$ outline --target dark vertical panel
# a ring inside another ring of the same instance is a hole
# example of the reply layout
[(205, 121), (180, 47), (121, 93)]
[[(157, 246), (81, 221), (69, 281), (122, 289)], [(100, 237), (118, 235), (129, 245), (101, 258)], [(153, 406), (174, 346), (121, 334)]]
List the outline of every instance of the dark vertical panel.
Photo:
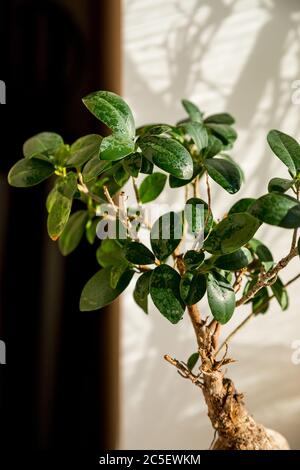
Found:
[(100, 2), (92, 0), (68, 2), (58, 1), (12, 0), (1, 2), (2, 29), (0, 78), (7, 81), (7, 105), (0, 107), (1, 129), (1, 187), (0, 196), (5, 195), (5, 210), (0, 215), (0, 223), (6, 226), (1, 239), (2, 257), (0, 264), (0, 338), (5, 339), (7, 346), (7, 365), (0, 368), (1, 391), (0, 399), (1, 441), (3, 446), (12, 444), (28, 448), (111, 448), (116, 445), (118, 424), (118, 323), (116, 308), (86, 315), (78, 311), (79, 294), (85, 282), (97, 269), (93, 249), (83, 242), (80, 251), (63, 260), (57, 253), (57, 249), (47, 238), (45, 231), (45, 216), (44, 201), (48, 183), (28, 190), (9, 189), (3, 177), (14, 161), (21, 157), (21, 145), (26, 138), (41, 130), (57, 131), (70, 141), (85, 133), (99, 131), (99, 125), (81, 105), (80, 96), (94, 89), (110, 89), (120, 93), (120, 4), (118, 0)]

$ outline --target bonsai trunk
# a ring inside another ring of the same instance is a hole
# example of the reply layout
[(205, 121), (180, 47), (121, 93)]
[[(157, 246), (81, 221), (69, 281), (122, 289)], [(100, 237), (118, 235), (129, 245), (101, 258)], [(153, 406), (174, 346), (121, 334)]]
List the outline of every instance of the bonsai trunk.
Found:
[(220, 329), (220, 325), (214, 321), (209, 325), (200, 319), (200, 314), (196, 305), (188, 308), (189, 313), (196, 335), (201, 363), (199, 376), (186, 376), (201, 387), (208, 409), (208, 415), (216, 432), (217, 439), (211, 447), (215, 450), (288, 450), (289, 446), (285, 438), (278, 433), (268, 429), (256, 422), (246, 409), (243, 402), (243, 395), (237, 392), (233, 383), (230, 379), (224, 377), (221, 369), (225, 365), (233, 361), (226, 357), (226, 352), (222, 360), (217, 361), (216, 357), (217, 345)]

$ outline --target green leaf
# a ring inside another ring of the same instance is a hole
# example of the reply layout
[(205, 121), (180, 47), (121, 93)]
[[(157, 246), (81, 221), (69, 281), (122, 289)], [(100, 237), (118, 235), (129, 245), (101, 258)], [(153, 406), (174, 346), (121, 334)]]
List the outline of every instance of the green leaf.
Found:
[(203, 114), (197, 106), (189, 100), (183, 99), (182, 102), (182, 104), (187, 113), (192, 121), (198, 122), (201, 123), (203, 122)]
[(234, 252), (218, 257), (214, 263), (214, 265), (220, 269), (231, 271), (237, 271), (247, 266), (252, 262), (253, 258), (250, 251), (247, 248), (243, 247), (238, 250)]
[(289, 300), (287, 291), (282, 281), (278, 276), (276, 280), (272, 285), (271, 283), (271, 289), (280, 306), (283, 311), (287, 309), (289, 305)]
[(240, 189), (242, 181), (240, 173), (237, 167), (232, 163), (224, 159), (220, 158), (211, 158), (205, 161), (205, 166), (210, 177), (228, 192), (232, 194), (236, 193)]
[(122, 161), (123, 166), (125, 170), (129, 175), (133, 177), (137, 177), (138, 176), (141, 169), (141, 166), (142, 158), (141, 154), (136, 152), (124, 158)]
[(207, 117), (204, 121), (206, 123), (225, 124), (231, 125), (235, 123), (235, 120), (230, 114), (226, 113), (217, 113), (219, 114), (214, 114)]
[(263, 244), (263, 243), (256, 239), (253, 239), (248, 242), (248, 246), (256, 255), (259, 259), (263, 265), (265, 270), (268, 271), (273, 267), (274, 263), (272, 254), (268, 247)]
[(140, 172), (143, 174), (152, 174), (154, 166), (148, 159), (143, 156), (142, 155), (141, 167)]
[(126, 288), (130, 282), (134, 273), (133, 271), (126, 271), (121, 277), (116, 288), (114, 290), (110, 284), (112, 267), (107, 267), (97, 272), (86, 284), (82, 292), (80, 300), (80, 311), (90, 311), (97, 310), (104, 307), (109, 304), (119, 296)]
[(135, 287), (133, 294), (134, 299), (138, 306), (142, 308), (145, 313), (148, 314), (148, 297), (150, 290), (150, 281), (152, 273), (152, 271), (147, 271), (140, 276), (137, 281)]
[(175, 140), (168, 138), (153, 136), (141, 138), (140, 137), (138, 142), (142, 150), (145, 157), (160, 168), (178, 178), (183, 179), (190, 179), (193, 175), (193, 161), (188, 151), (180, 143)]
[(208, 138), (208, 143), (207, 147), (203, 150), (202, 154), (204, 159), (208, 159), (213, 157), (221, 152), (223, 148), (223, 145), (220, 139), (209, 133)]
[(207, 292), (208, 302), (213, 316), (219, 323), (224, 324), (228, 322), (231, 318), (234, 312), (235, 306), (235, 294), (233, 289), (231, 285), (227, 282), (226, 278), (215, 272), (216, 273), (209, 273), (207, 281)]
[(129, 264), (125, 259), (118, 264), (114, 265), (111, 267), (110, 278), (110, 286), (114, 289), (116, 289), (119, 282), (122, 276), (129, 268)]
[(135, 125), (132, 113), (126, 102), (119, 96), (114, 93), (106, 91), (98, 91), (90, 94), (83, 98), (83, 102), (89, 111), (116, 133), (120, 134), (124, 134), (131, 138), (135, 137)]
[(129, 176), (125, 169), (124, 168), (121, 162), (113, 166), (113, 177), (116, 183), (121, 187), (127, 183)]
[(209, 128), (216, 137), (221, 140), (223, 144), (230, 147), (234, 143), (237, 138), (237, 134), (236, 132), (230, 125), (224, 124), (206, 123), (207, 128)]
[(204, 261), (205, 257), (204, 253), (195, 251), (196, 250), (189, 250), (185, 253), (184, 258), (184, 263), (187, 270), (192, 270), (198, 268)]
[(167, 265), (161, 265), (152, 272), (150, 283), (150, 294), (153, 302), (158, 309), (171, 323), (175, 324), (179, 322), (183, 315), (185, 307), (181, 300), (179, 288), (181, 279), (179, 274), (174, 269)]
[(296, 199), (284, 194), (276, 193), (269, 193), (259, 198), (250, 206), (249, 211), (256, 218), (265, 223), (286, 228), (296, 228), (300, 226), (300, 204)]
[(182, 179), (177, 178), (172, 175), (169, 175), (169, 184), (170, 188), (177, 188), (182, 187), (188, 184), (192, 181), (193, 177), (192, 177), (189, 179), (188, 180)]
[(180, 282), (180, 291), (181, 297), (186, 304), (187, 305), (193, 305), (200, 301), (205, 294), (206, 290), (206, 276), (203, 274), (195, 272), (187, 271), (183, 276)]
[(286, 165), (293, 176), (295, 176), (297, 172), (300, 168), (300, 147), (296, 140), (284, 133), (277, 130), (271, 130), (267, 136), (267, 140), (272, 150), (279, 159)]
[(87, 183), (91, 181), (102, 173), (109, 169), (111, 167), (111, 163), (103, 160), (100, 160), (98, 155), (90, 159), (86, 164), (83, 169), (82, 173), (84, 182)]
[(104, 268), (118, 264), (125, 259), (124, 250), (116, 240), (107, 238), (102, 240), (101, 244), (96, 252), (96, 257), (99, 264)]
[(197, 352), (195, 353), (193, 353), (189, 358), (187, 362), (187, 363), (188, 368), (191, 372), (197, 363), (199, 359), (199, 353)]
[(126, 259), (132, 263), (139, 265), (144, 265), (153, 264), (155, 261), (155, 257), (151, 251), (144, 245), (142, 243), (136, 242), (131, 242), (126, 245), (125, 250), (125, 255)]
[(276, 177), (271, 179), (268, 185), (268, 192), (277, 192), (284, 193), (290, 189), (293, 185), (294, 184), (293, 180), (290, 180)]
[(203, 124), (200, 123), (195, 121), (191, 121), (193, 122), (188, 122), (182, 125), (182, 126), (187, 134), (191, 137), (195, 144), (199, 152), (208, 145), (208, 134), (206, 129)]
[(25, 142), (23, 146), (23, 154), (25, 158), (30, 158), (35, 155), (47, 152), (53, 152), (57, 149), (64, 143), (62, 137), (56, 133), (48, 132), (42, 132), (32, 137)]
[(204, 249), (209, 252), (215, 254), (224, 254), (231, 253), (237, 250), (247, 243), (253, 236), (258, 229), (260, 225), (259, 221), (254, 217), (247, 213), (236, 213), (229, 215), (213, 228), (208, 238), (204, 243)]
[(247, 212), (249, 208), (255, 200), (254, 198), (242, 198), (233, 205), (230, 209), (228, 213), (229, 214), (231, 214), (243, 212)]
[(151, 125), (142, 126), (138, 128), (137, 127), (136, 133), (138, 136), (151, 135), (159, 135), (165, 133), (169, 133), (173, 128), (172, 126), (165, 124), (149, 124)]
[(159, 219), (157, 219), (153, 225), (150, 236), (151, 240), (151, 246), (154, 253), (157, 259), (164, 261), (175, 249), (178, 245), (180, 241), (182, 236), (183, 226), (181, 218), (179, 215), (173, 212), (162, 215)]
[(71, 172), (67, 174), (67, 176), (59, 179), (55, 186), (55, 190), (48, 217), (47, 222), (47, 227), (49, 236), (53, 240), (57, 240), (61, 235), (69, 219), (70, 214), (71, 210), (73, 197), (77, 188), (77, 178), (75, 174)]
[(252, 305), (252, 312), (257, 315), (258, 313), (263, 314), (268, 310), (269, 306), (269, 297), (268, 290), (265, 286), (263, 288), (259, 290), (257, 294), (253, 297), (251, 301)]
[(102, 139), (100, 135), (95, 134), (91, 134), (80, 138), (73, 143), (70, 150), (70, 156), (67, 163), (67, 166), (71, 166), (80, 167), (85, 163), (90, 160), (94, 157), (98, 158), (100, 146)]
[(51, 176), (54, 172), (54, 167), (49, 163), (45, 161), (34, 158), (24, 159), (20, 160), (13, 166), (9, 172), (8, 177), (8, 181), (11, 186), (18, 187), (28, 187), (36, 185), (40, 183)]
[(185, 215), (189, 228), (190, 233), (196, 235), (203, 230), (205, 225), (205, 234), (207, 234), (211, 228), (213, 224), (213, 218), (211, 212), (208, 212), (208, 207), (207, 203), (203, 200), (199, 198), (190, 198), (186, 203), (184, 211)]
[(104, 138), (101, 143), (100, 148), (100, 160), (108, 160), (113, 161), (121, 159), (134, 152), (135, 146), (134, 141), (126, 136), (120, 135), (111, 135)]
[(69, 254), (77, 248), (84, 233), (86, 224), (88, 217), (88, 212), (84, 210), (80, 210), (71, 215), (66, 226), (63, 231), (61, 236), (59, 240), (59, 248), (62, 254), (65, 256)]
[(97, 233), (96, 233), (98, 222), (99, 224), (100, 218), (96, 218), (93, 220), (89, 220), (86, 225), (86, 237), (89, 244), (93, 245), (95, 241)]
[(155, 172), (148, 176), (143, 180), (139, 189), (139, 192), (141, 203), (145, 203), (150, 202), (156, 199), (160, 194), (163, 190), (166, 182), (167, 176), (161, 173)]

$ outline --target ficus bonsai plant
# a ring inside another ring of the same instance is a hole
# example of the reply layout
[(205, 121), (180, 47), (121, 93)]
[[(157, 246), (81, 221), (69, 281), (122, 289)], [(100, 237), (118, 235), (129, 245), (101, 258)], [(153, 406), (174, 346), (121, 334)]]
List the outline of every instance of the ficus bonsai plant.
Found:
[[(18, 161), (9, 172), (8, 181), (14, 187), (31, 187), (51, 177), (53, 186), (46, 200), (48, 233), (52, 240), (57, 240), (62, 255), (67, 255), (77, 248), (83, 237), (96, 248), (96, 256), (101, 268), (84, 286), (80, 300), (80, 311), (97, 310), (109, 304), (121, 294), (131, 282), (135, 283), (133, 295), (137, 305), (147, 313), (149, 296), (162, 315), (173, 324), (179, 323), (185, 313), (189, 316), (195, 335), (194, 352), (185, 363), (166, 355), (166, 360), (203, 392), (215, 437), (212, 449), (255, 450), (288, 448), (284, 437), (257, 423), (244, 406), (242, 394), (238, 393), (232, 381), (224, 375), (224, 366), (233, 361), (227, 356), (229, 339), (252, 317), (266, 312), (274, 298), (283, 310), (288, 309), (288, 294), (279, 274), (298, 253), (297, 229), (300, 225), (300, 146), (293, 138), (277, 130), (270, 130), (267, 140), (272, 150), (285, 166), (286, 178), (275, 177), (270, 180), (267, 193), (258, 198), (243, 198), (231, 206), (221, 220), (215, 220), (211, 200), (210, 178), (231, 195), (240, 189), (243, 178), (242, 170), (228, 154), (237, 137), (232, 116), (225, 112), (205, 117), (196, 105), (186, 100), (181, 101), (188, 117), (175, 125), (160, 123), (136, 128), (132, 112), (123, 99), (112, 92), (100, 91), (85, 96), (82, 103), (112, 132), (107, 137), (93, 134), (82, 137), (69, 146), (57, 133), (43, 132), (27, 140), (23, 147), (24, 158)], [(254, 236), (262, 224), (278, 226), (291, 231), (291, 244), (278, 262), (274, 260), (270, 249)], [(168, 181), (171, 192), (185, 186), (185, 199), (180, 209), (163, 213), (155, 221), (150, 221), (144, 208), (158, 197)], [(230, 321), (236, 309), (243, 304), (249, 304), (249, 314), (220, 346), (219, 339), (222, 326)], [(131, 183), (136, 200), (135, 207), (127, 207), (123, 186)], [(208, 302), (211, 314), (209, 318), (202, 318), (198, 303)], [(205, 194), (200, 194), (199, 181), (205, 179)]]

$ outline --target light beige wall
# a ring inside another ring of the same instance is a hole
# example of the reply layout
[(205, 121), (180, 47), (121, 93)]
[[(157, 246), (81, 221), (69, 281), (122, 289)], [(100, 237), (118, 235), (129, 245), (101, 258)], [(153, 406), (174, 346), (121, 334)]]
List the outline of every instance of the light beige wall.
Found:
[[(237, 196), (231, 196), (212, 184), (215, 214), (221, 216), (238, 198), (265, 194), (269, 178), (276, 176), (289, 176), (284, 166), (271, 153), (264, 138), (270, 128), (278, 128), (300, 138), (300, 105), (292, 104), (293, 82), (300, 79), (300, 3), (296, 0), (124, 0), (125, 59), (125, 96), (134, 109), (138, 124), (151, 121), (174, 122), (183, 115), (180, 98), (190, 98), (208, 113), (226, 110), (236, 116), (239, 140), (232, 154), (240, 163), (246, 173), (246, 183)], [(208, 448), (213, 436), (202, 398), (197, 389), (179, 377), (173, 369), (161, 358), (166, 352), (184, 361), (195, 349), (191, 328), (186, 318), (177, 326), (171, 325), (152, 307), (148, 318), (136, 307), (129, 292), (123, 300), (123, 383), (122, 448)], [(259, 421), (284, 433), (294, 448), (300, 448), (300, 366), (292, 363), (292, 342), (300, 338), (299, 283), (291, 288), (290, 310), (282, 313), (275, 302), (268, 314), (255, 319), (231, 344), (230, 355), (237, 359), (238, 363), (229, 367), (229, 375), (233, 377), (239, 389), (247, 393), (247, 405)], [(287, 252), (291, 235), (288, 230), (264, 226), (258, 236), (270, 245), (277, 258)], [(233, 321), (224, 328), (224, 335), (243, 319), (249, 309), (237, 310)], [(299, 260), (295, 259), (282, 278), (287, 280), (299, 271)], [(166, 200), (180, 200), (182, 191), (170, 190)], [(204, 301), (200, 305), (204, 315), (209, 313)]]

